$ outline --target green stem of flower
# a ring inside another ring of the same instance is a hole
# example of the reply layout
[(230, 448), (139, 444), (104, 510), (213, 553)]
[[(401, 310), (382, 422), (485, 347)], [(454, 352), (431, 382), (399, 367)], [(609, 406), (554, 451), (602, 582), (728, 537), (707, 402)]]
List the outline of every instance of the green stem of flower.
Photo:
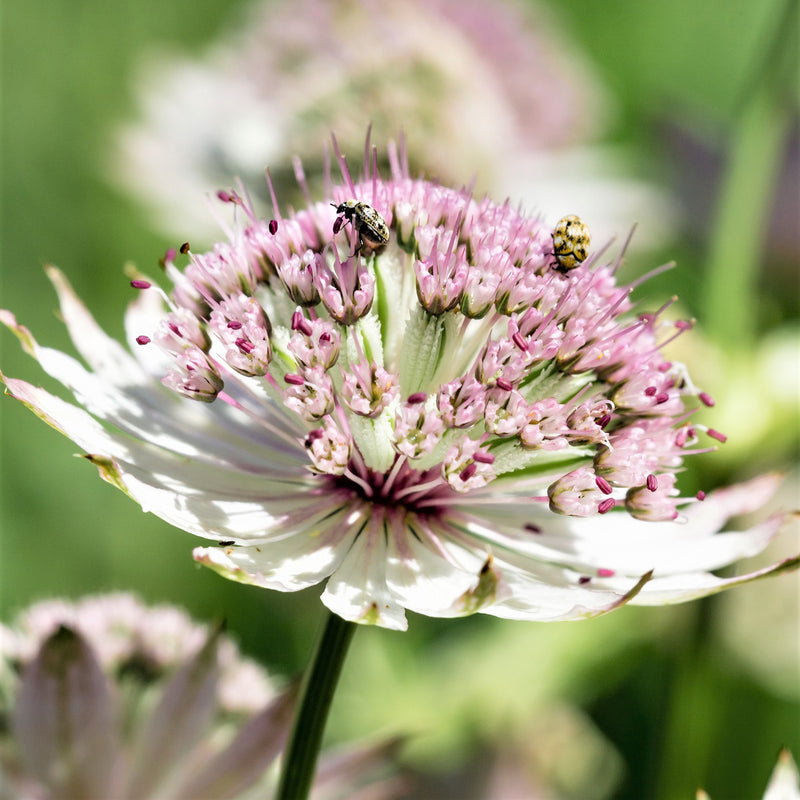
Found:
[(723, 181), (710, 249), (703, 319), (710, 335), (718, 342), (751, 341), (755, 330), (754, 300), (757, 296), (756, 277), (761, 261), (774, 191), (794, 112), (793, 85), (793, 67), (797, 32), (794, 17), (794, 0), (785, 0), (784, 13), (775, 16), (776, 29), (766, 38), (760, 69), (756, 70), (744, 96), (728, 159), (728, 167)]
[(275, 800), (305, 800), (309, 795), (326, 722), (336, 687), (349, 646), (357, 627), (356, 623), (349, 622), (330, 612), (317, 643), (301, 686), (298, 706), (283, 763), (281, 778)]

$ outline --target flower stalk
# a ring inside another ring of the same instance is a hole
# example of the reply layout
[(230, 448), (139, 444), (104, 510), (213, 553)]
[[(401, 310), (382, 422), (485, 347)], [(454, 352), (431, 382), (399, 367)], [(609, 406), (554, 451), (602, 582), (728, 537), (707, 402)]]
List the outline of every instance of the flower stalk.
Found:
[(276, 800), (302, 800), (308, 797), (310, 791), (327, 718), (344, 661), (357, 625), (329, 612), (302, 683), (299, 701), (282, 768), (282, 772)]

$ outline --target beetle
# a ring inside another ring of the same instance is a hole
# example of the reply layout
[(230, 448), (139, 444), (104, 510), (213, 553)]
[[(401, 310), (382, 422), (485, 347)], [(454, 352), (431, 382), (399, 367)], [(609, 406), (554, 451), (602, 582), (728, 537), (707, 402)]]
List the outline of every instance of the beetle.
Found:
[(551, 234), (553, 242), (553, 254), (559, 268), (563, 271), (568, 271), (577, 267), (587, 258), (590, 241), (590, 234), (587, 226), (577, 215), (566, 215), (558, 221)]
[(345, 223), (343, 219), (352, 223), (355, 230), (359, 236), (359, 244), (353, 255), (365, 246), (372, 251), (376, 250), (386, 245), (389, 239), (389, 229), (383, 218), (376, 210), (366, 203), (355, 199), (351, 199), (337, 205), (331, 202), (339, 216), (334, 224), (333, 234), (338, 233)]

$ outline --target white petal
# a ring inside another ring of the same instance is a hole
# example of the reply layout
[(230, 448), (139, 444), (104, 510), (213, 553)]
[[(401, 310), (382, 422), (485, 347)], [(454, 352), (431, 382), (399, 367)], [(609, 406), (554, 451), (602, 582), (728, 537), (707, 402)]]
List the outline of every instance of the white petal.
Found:
[[(403, 520), (398, 519), (389, 532), (386, 556), (386, 583), (393, 597), (407, 609), (431, 616), (453, 616), (465, 613), (458, 603), (462, 595), (474, 591), (479, 584), (481, 571), (489, 554), (479, 550), (471, 551), (461, 547), (450, 541), (434, 543), (423, 529), (408, 530)], [(439, 543), (439, 552), (434, 549)]]
[(635, 605), (660, 605), (684, 602), (712, 594), (771, 575), (796, 569), (800, 566), (800, 555), (755, 571), (731, 578), (721, 578), (706, 572), (669, 576), (652, 580), (631, 603)]
[(64, 353), (48, 348), (37, 347), (36, 355), (42, 368), (71, 391), (79, 403), (97, 417), (140, 439), (194, 458), (221, 459), (244, 467), (264, 465), (275, 458), (295, 460), (298, 471), (306, 461), (300, 443), (280, 439), (258, 424), (243, 418), (237, 422), (230, 419), (230, 409), (219, 399), (211, 406), (182, 398), (148, 376), (143, 376), (140, 384), (134, 384), (132, 375), (129, 385), (119, 386), (96, 374), (87, 371), (81, 364)]
[(521, 569), (518, 564), (508, 564), (499, 558), (494, 561), (509, 589), (509, 597), (483, 609), (486, 613), (503, 618), (542, 621), (563, 621), (589, 618), (606, 613), (628, 602), (639, 593), (651, 576), (647, 574), (638, 579), (627, 579), (619, 591), (602, 588), (587, 588), (577, 584), (577, 575), (573, 572), (542, 564), (532, 565), (529, 570)]
[(323, 603), (333, 612), (350, 621), (377, 625), (396, 630), (406, 630), (408, 625), (403, 608), (395, 602), (386, 584), (386, 567), (387, 545), (383, 519), (372, 517), (367, 525), (356, 537), (347, 555), (339, 567), (329, 580), (321, 598)]
[[(715, 569), (760, 552), (780, 528), (782, 517), (778, 515), (748, 531), (717, 533), (730, 515), (754, 510), (765, 502), (777, 488), (779, 476), (767, 475), (747, 483), (710, 493), (704, 502), (695, 504), (686, 512), (687, 522), (644, 522), (624, 513), (615, 513), (588, 518), (577, 518), (554, 515), (530, 503), (472, 507), (465, 516), (464, 528), (492, 545), (528, 555), (543, 561), (570, 565), (579, 570), (609, 568), (629, 576), (638, 576), (652, 569), (659, 575), (664, 575)], [(534, 523), (540, 530), (539, 534), (524, 530), (525, 523)]]
[(281, 496), (289, 493), (289, 487), (308, 487), (312, 479), (307, 470), (295, 470), (292, 463), (273, 462), (261, 465), (258, 471), (239, 469), (211, 459), (188, 459), (166, 450), (108, 431), (83, 409), (66, 402), (43, 389), (21, 380), (3, 377), (11, 395), (28, 405), (34, 412), (89, 453), (116, 459), (130, 466), (132, 472), (138, 471), (153, 473), (148, 479), (156, 485), (179, 487), (218, 493), (222, 498), (227, 493), (250, 499), (268, 497), (271, 492), (278, 492)]
[(118, 385), (145, 381), (148, 377), (139, 364), (121, 344), (106, 334), (77, 296), (66, 278), (60, 270), (50, 266), (47, 273), (57, 292), (60, 304), (60, 311), (76, 349), (95, 372), (106, 380)]
[(306, 483), (312, 478), (307, 474), (293, 481), (288, 469), (286, 478), (280, 478), (280, 465), (276, 465), (268, 474), (246, 472), (186, 459), (137, 441), (108, 432), (88, 413), (39, 388), (15, 379), (6, 379), (6, 384), (13, 395), (31, 407), (39, 416), (68, 437), (89, 454), (104, 478), (126, 492), (147, 511), (154, 513), (175, 526), (204, 537), (217, 539), (260, 538), (285, 522), (284, 515), (299, 508), (307, 508), (311, 497)]
[(193, 555), (194, 559), (229, 578), (244, 583), (284, 591), (296, 591), (318, 583), (337, 569), (349, 550), (361, 524), (347, 526), (346, 516), (343, 512), (338, 518), (332, 519), (329, 527), (323, 531), (307, 530), (284, 539), (256, 546), (217, 548), (195, 548)]
[[(204, 404), (182, 398), (162, 385), (158, 375), (147, 369), (121, 345), (103, 331), (73, 291), (66, 279), (58, 270), (51, 268), (49, 274), (58, 292), (63, 316), (74, 344), (94, 372), (89, 372), (73, 358), (56, 350), (42, 347), (11, 318), (3, 320), (19, 335), (25, 334), (33, 353), (45, 371), (72, 391), (79, 403), (97, 416), (136, 436), (194, 457), (213, 452), (236, 463), (262, 463), (276, 455), (296, 459), (298, 465), (307, 463), (295, 438), (303, 433), (283, 412), (283, 408), (274, 404), (264, 394), (256, 401), (257, 417), (263, 424), (256, 424), (242, 412), (220, 401)], [(241, 401), (244, 379), (233, 372), (225, 389)], [(155, 303), (131, 304), (134, 309), (147, 308), (147, 315), (155, 314)], [(154, 291), (149, 296), (159, 299)]]
[(10, 394), (22, 402), (44, 421), (69, 438), (87, 452), (100, 452), (106, 454), (118, 453), (119, 450), (114, 440), (92, 416), (82, 409), (72, 405), (42, 389), (24, 381), (3, 376), (3, 380)]

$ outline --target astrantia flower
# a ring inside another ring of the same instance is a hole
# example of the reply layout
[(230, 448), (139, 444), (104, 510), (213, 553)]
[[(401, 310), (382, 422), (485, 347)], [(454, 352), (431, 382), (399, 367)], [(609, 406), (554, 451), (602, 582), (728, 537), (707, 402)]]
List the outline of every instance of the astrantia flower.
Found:
[[(275, 777), (269, 769), (285, 745), (295, 700), (295, 689), (276, 693), (262, 667), (240, 656), (234, 643), (223, 634), (192, 622), (182, 610), (171, 606), (147, 607), (130, 594), (89, 597), (78, 602), (48, 601), (31, 606), (11, 627), (0, 626), (0, 681), (9, 724), (0, 731), (1, 796), (57, 800), (80, 798), (229, 798), (263, 797)], [(357, 797), (358, 786), (370, 781), (370, 797), (396, 797), (397, 782), (378, 783), (388, 755), (387, 744), (324, 760), (316, 787), (318, 797)]]
[[(393, 148), (391, 181), (374, 175), (354, 184), (340, 155), (344, 181), (302, 210), (259, 220), (239, 193), (220, 193), (242, 213), (229, 242), (193, 256), (182, 272), (168, 253), (164, 268), (174, 287), (169, 295), (141, 279), (133, 282), (142, 292), (126, 316), (132, 354), (102, 333), (57, 271), (51, 271), (67, 326), (90, 371), (62, 353), (41, 347), (7, 311), (2, 316), (48, 373), (70, 389), (84, 410), (20, 380), (5, 379), (11, 393), (82, 447), (106, 479), (168, 522), (220, 545), (195, 550), (195, 559), (234, 580), (289, 592), (328, 580), (321, 600), (344, 619), (404, 629), (405, 609), (442, 617), (484, 612), (513, 619), (562, 620), (598, 615), (627, 602), (666, 603), (694, 598), (793, 565), (797, 558), (751, 575), (722, 579), (709, 572), (762, 549), (782, 523), (779, 515), (748, 531), (714, 536), (729, 516), (759, 507), (775, 487), (773, 477), (711, 495), (704, 502), (680, 497), (675, 478), (685, 458), (725, 437), (690, 420), (694, 407), (712, 400), (696, 389), (681, 365), (665, 361), (659, 347), (690, 326), (666, 321), (666, 310), (634, 313), (630, 286), (617, 286), (614, 267), (595, 254), (567, 273), (556, 268), (549, 228), (512, 208), (422, 180), (411, 180)], [(375, 246), (384, 220), (389, 234), (386, 246)]]

